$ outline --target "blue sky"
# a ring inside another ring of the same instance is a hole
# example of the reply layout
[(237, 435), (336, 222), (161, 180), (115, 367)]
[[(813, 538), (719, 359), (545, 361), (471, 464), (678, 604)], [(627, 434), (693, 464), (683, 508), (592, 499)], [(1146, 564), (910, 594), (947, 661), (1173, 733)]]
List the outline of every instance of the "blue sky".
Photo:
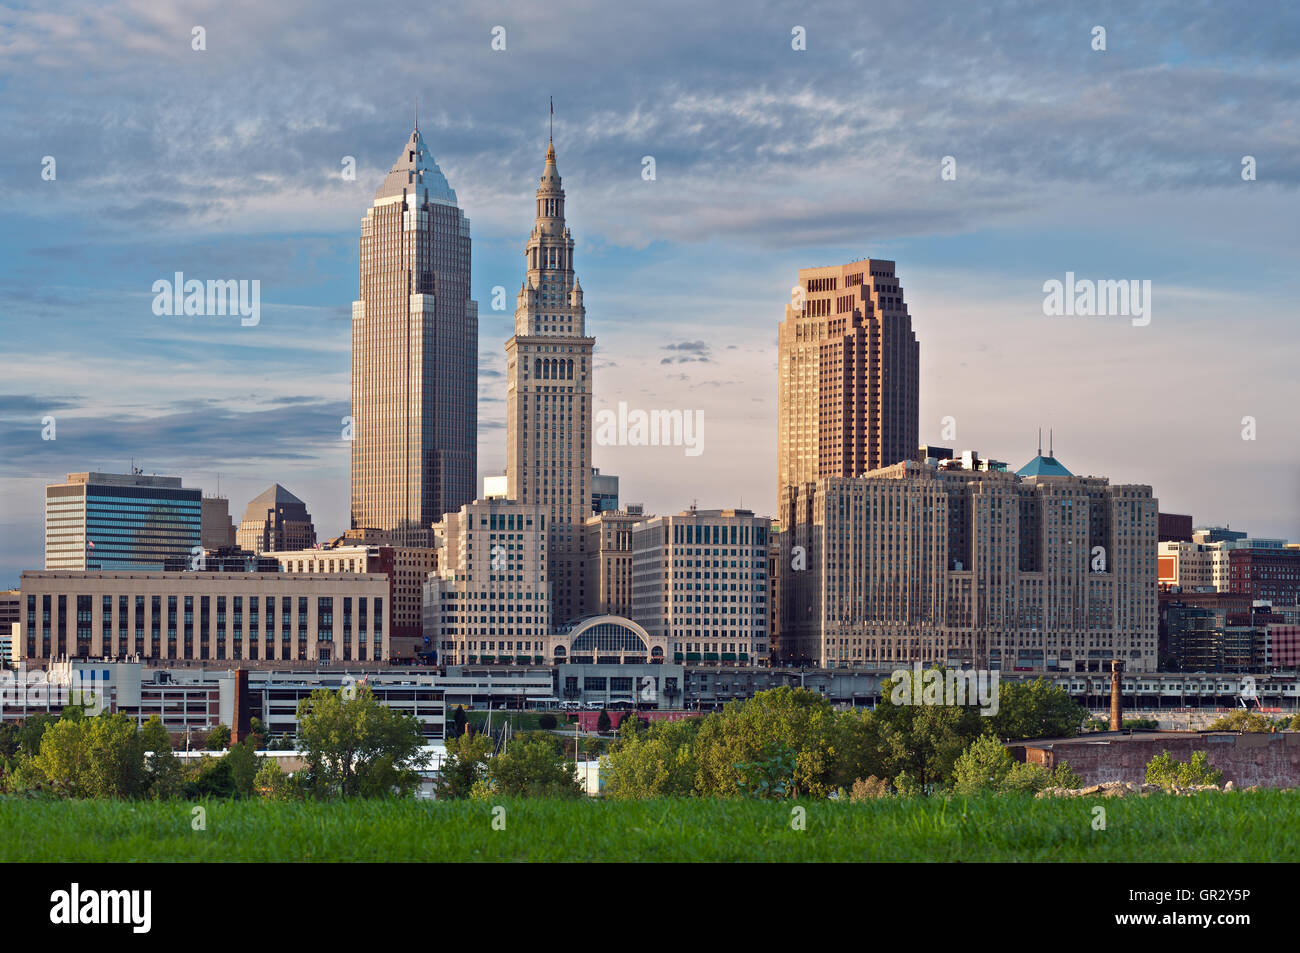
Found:
[[(678, 448), (597, 447), (596, 465), (622, 476), (622, 499), (672, 513), (690, 504), (775, 509), (776, 329), (799, 268), (871, 256), (895, 259), (922, 351), (921, 441), (940, 443), (941, 418), (957, 418), (957, 444), (1018, 465), (1033, 455), (1037, 427), (1055, 429), (1057, 456), (1074, 471), (1152, 485), (1163, 509), (1268, 535), (1300, 538), (1296, 320), (1300, 161), (1300, 14), (1293, 5), (1169, 3), (1007, 4), (811, 3), (600, 5), (139, 2), (0, 6), (0, 311), (7, 357), (0, 393), (0, 586), (42, 563), (42, 486), (74, 470), (143, 467), (228, 496), (236, 518), (253, 495), (278, 480), (307, 503), (323, 536), (347, 528), (348, 458), (338, 419), (348, 412), (350, 307), (356, 295), (359, 219), (409, 132), (417, 95), (423, 133), (473, 225), (473, 290), (480, 307), (480, 474), (504, 465), (504, 354), (546, 141), (548, 95), (556, 98), (555, 139), (597, 360), (596, 406), (704, 410), (705, 453), (689, 458)], [(153, 316), (151, 284), (179, 270), (190, 277), (260, 279), (263, 317), (256, 328), (230, 318)], [(1042, 283), (1065, 275), (1153, 282), (1153, 320), (1044, 317)], [(1241, 440), (1241, 417), (1257, 418), (1257, 440)], [(40, 440), (44, 415), (57, 418), (57, 440)], [(509, 311), (490, 309), (496, 285), (506, 288)], [(1241, 180), (1244, 155), (1256, 157), (1257, 180)], [(956, 180), (940, 180), (940, 161), (956, 158)], [(356, 181), (340, 176), (343, 156), (356, 157)], [(807, 50), (791, 50), (793, 27), (805, 27)], [(1091, 49), (1095, 25), (1106, 27), (1106, 51)], [(491, 50), (493, 27), (505, 27), (506, 50)], [(41, 179), (43, 156), (56, 158), (56, 179)], [(656, 158), (655, 181), (640, 176), (645, 155)], [(206, 50), (191, 49), (193, 27), (205, 28)]]

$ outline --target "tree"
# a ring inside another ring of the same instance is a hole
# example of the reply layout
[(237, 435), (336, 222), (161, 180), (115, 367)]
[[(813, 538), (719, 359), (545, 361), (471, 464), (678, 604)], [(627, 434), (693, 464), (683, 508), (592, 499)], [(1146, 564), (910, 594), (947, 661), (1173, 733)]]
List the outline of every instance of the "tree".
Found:
[(19, 755), (33, 757), (39, 752), (41, 740), (46, 729), (51, 725), (59, 721), (57, 716), (45, 714), (31, 715), (23, 721), (18, 733)]
[(702, 719), (695, 737), (694, 754), (697, 764), (695, 792), (703, 796), (734, 796), (742, 793), (742, 782), (752, 780), (754, 771), (740, 766), (768, 763), (781, 752), (790, 752), (794, 759), (787, 792), (790, 797), (809, 795), (823, 798), (846, 782), (838, 774), (844, 761), (839, 747), (844, 739), (842, 723), (827, 699), (817, 693), (785, 687), (758, 693), (743, 702), (729, 702), (721, 711)]
[(1222, 782), (1223, 772), (1210, 767), (1205, 751), (1194, 752), (1189, 762), (1181, 762), (1174, 759), (1167, 750), (1149, 761), (1146, 770), (1146, 783), (1159, 785), (1167, 789), (1174, 787), (1185, 787), (1195, 785), (1217, 785)]
[(204, 747), (208, 750), (214, 750), (218, 751), (227, 749), (230, 745), (231, 733), (229, 726), (223, 724), (219, 724), (209, 732), (206, 738)]
[(882, 686), (882, 702), (874, 712), (879, 723), (880, 749), (885, 775), (895, 779), (895, 787), (903, 791), (898, 781), (904, 774), (907, 793), (927, 792), (950, 779), (956, 761), (969, 744), (987, 730), (989, 719), (981, 716), (976, 705), (898, 704), (893, 703), (893, 683), (887, 679)]
[(454, 725), (453, 737), (459, 737), (464, 734), (467, 722), (467, 716), (463, 706), (457, 706), (453, 714), (453, 727)]
[(184, 780), (184, 768), (174, 754), (170, 736), (158, 715), (154, 715), (141, 727), (141, 746), (145, 754), (146, 792), (159, 800), (178, 796), (181, 792)]
[(493, 794), (505, 796), (546, 797), (576, 797), (582, 794), (572, 762), (565, 760), (555, 737), (541, 732), (528, 732), (515, 737), (503, 751), (487, 762), (486, 779)]
[(436, 781), (436, 796), (440, 798), (459, 799), (468, 798), (476, 782), (483, 778), (486, 763), (493, 750), (492, 741), (487, 736), (465, 733), (446, 741), (445, 756)]
[(553, 730), (557, 728), (558, 724), (556, 717), (552, 714), (548, 712), (541, 715), (538, 721), (539, 728), (543, 730)]
[(19, 730), (17, 725), (7, 722), (0, 722), (0, 760), (7, 760), (17, 757), (20, 745)]
[(1291, 720), (1289, 726), (1290, 730), (1300, 731), (1300, 713), (1297, 713)]
[(1262, 714), (1243, 708), (1239, 708), (1231, 713), (1219, 718), (1209, 725), (1207, 730), (1254, 733), (1271, 731), (1273, 726), (1270, 720)]
[(250, 738), (254, 739), (255, 747), (259, 750), (265, 750), (268, 732), (262, 719), (254, 716), (250, 718)]
[(1016, 683), (998, 683), (998, 712), (989, 718), (992, 730), (998, 737), (1013, 740), (1049, 737), (1072, 737), (1078, 734), (1088, 717), (1087, 711), (1071, 699), (1065, 690), (1041, 677), (1030, 682)]
[(608, 711), (601, 709), (597, 721), (596, 730), (601, 733), (609, 732), (611, 728), (611, 720)]
[(204, 754), (184, 787), (185, 797), (189, 799), (206, 798), (233, 798), (237, 793), (231, 762), (225, 757), (215, 758)]
[(356, 687), (350, 699), (340, 691), (316, 690), (298, 705), (299, 741), (304, 750), (307, 772), (314, 793), (330, 796), (381, 796), (409, 794), (419, 783), (418, 769), (428, 763), (428, 755), (422, 751), (424, 738), (418, 718), (392, 710), (378, 701), (369, 687), (363, 684)]
[(260, 759), (260, 764), (254, 779), (254, 790), (257, 795), (267, 799), (283, 801), (289, 799), (292, 795), (292, 781), (283, 771), (276, 758), (268, 756)]
[(972, 795), (987, 791), (999, 790), (1015, 762), (1005, 747), (997, 738), (986, 734), (976, 738), (955, 762), (953, 772), (953, 786), (956, 793), (962, 795)]
[(624, 800), (673, 796), (684, 797), (694, 794), (697, 768), (693, 745), (699, 724), (696, 719), (671, 722), (657, 722), (646, 732), (617, 739), (601, 762), (606, 774), (605, 795)]
[(254, 737), (250, 737), (232, 746), (222, 760), (229, 762), (232, 781), (237, 795), (241, 797), (252, 797), (255, 792), (255, 779), (257, 774), (259, 758), (256, 753)]
[(103, 714), (93, 718), (76, 717), (61, 719), (48, 727), (42, 736), (40, 750), (33, 760), (33, 765), (57, 793), (70, 797), (128, 798), (138, 796), (144, 788), (146, 777), (141, 739), (131, 719), (124, 714)]

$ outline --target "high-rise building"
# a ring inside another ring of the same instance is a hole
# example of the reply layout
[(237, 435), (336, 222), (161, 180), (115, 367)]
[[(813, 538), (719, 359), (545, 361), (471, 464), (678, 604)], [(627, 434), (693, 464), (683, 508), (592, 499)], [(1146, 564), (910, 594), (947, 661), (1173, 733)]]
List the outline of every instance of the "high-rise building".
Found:
[(303, 549), (316, 545), (316, 536), (312, 519), (304, 503), (277, 482), (249, 502), (236, 534), (237, 546), (254, 554), (274, 551)]
[(919, 387), (919, 348), (892, 261), (865, 259), (840, 266), (802, 269), (779, 331), (778, 500), (784, 488), (828, 477), (853, 477), (912, 457), (918, 445)]
[(585, 548), (587, 577), (584, 615), (599, 615), (612, 614), (630, 618), (632, 613), (632, 526), (646, 518), (641, 504), (629, 504), (626, 510), (608, 509), (587, 518)]
[(229, 500), (224, 497), (213, 497), (203, 496), (202, 501), (202, 516), (201, 545), (206, 550), (219, 550), (236, 546), (236, 529), (229, 513)]
[(1059, 461), (1040, 455), (1016, 473), (971, 467), (907, 461), (858, 477), (830, 477), (787, 489), (781, 513), (781, 643), (784, 660), (826, 666), (899, 667), (915, 662), (1021, 671), (1107, 671), (1111, 658), (1123, 658), (1129, 671), (1157, 670), (1157, 504), (1148, 485), (1111, 485), (1105, 478), (1073, 476)]
[(360, 300), (353, 303), (352, 378), (351, 526), (387, 531), (397, 545), (428, 546), (432, 524), (474, 498), (477, 475), (477, 304), (470, 299), (471, 224), (458, 207), (457, 200), (416, 127), (362, 220), (360, 251)]
[(202, 490), (183, 487), (181, 478), (150, 475), (89, 472), (69, 474), (65, 483), (46, 485), (45, 569), (53, 570), (128, 570), (161, 571), (168, 557), (187, 556), (201, 544)]
[(585, 600), (584, 524), (592, 506), (592, 357), (594, 338), (586, 336), (583, 294), (574, 270), (574, 239), (565, 224), (564, 194), (552, 142), (548, 146), (544, 169), (536, 195), (536, 220), (525, 250), (527, 272), (516, 300), (515, 333), (507, 343), (507, 477), (509, 498), (524, 504), (541, 506), (548, 519), (549, 544), (547, 554), (554, 625), (570, 621), (581, 614)]
[(768, 573), (771, 520), (741, 509), (699, 510), (693, 508), (676, 515), (652, 517), (635, 524), (632, 533), (632, 618), (652, 637), (669, 639), (674, 662), (726, 664), (766, 664), (769, 654), (771, 600)]
[(20, 637), (21, 629), (15, 631), (14, 627), (21, 623), (21, 590), (15, 589), (0, 591), (0, 667), (7, 666), (13, 661), (16, 639)]
[(550, 630), (552, 584), (547, 581), (548, 521), (546, 507), (499, 499), (468, 503), (456, 513), (449, 513), (433, 529), (439, 551), (437, 571), (429, 575), (423, 597), (425, 637), (438, 649), (440, 661), (450, 664), (540, 662), (547, 651), (546, 638)]

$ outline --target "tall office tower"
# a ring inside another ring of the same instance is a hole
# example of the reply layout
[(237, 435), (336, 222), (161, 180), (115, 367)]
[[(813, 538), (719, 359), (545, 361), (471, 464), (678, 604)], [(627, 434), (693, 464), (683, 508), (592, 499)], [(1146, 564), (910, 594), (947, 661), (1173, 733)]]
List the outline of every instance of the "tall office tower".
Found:
[(474, 499), (477, 476), (477, 304), (470, 299), (471, 224), (457, 206), (457, 199), (424, 143), (417, 125), (363, 218), (360, 251), (360, 300), (353, 303), (351, 526), (386, 531), (396, 545), (429, 546), (432, 524)]
[(919, 348), (892, 261), (866, 259), (841, 266), (803, 269), (779, 330), (778, 501), (784, 488), (828, 477), (852, 477), (910, 458), (918, 445), (919, 385)]
[(1129, 671), (1157, 670), (1157, 502), (1149, 485), (1112, 485), (1104, 478), (1074, 476), (1056, 461), (1040, 455), (1016, 473), (985, 468), (970, 455), (944, 462), (905, 461), (860, 477), (828, 477), (787, 489), (783, 503), (780, 566), (797, 568), (781, 578), (781, 649), (784, 660), (833, 667), (898, 668), (918, 663), (1022, 671), (1105, 672), (1113, 658), (1123, 658)]
[(275, 551), (310, 548), (316, 544), (316, 535), (311, 517), (304, 503), (277, 482), (249, 502), (236, 534), (237, 546), (256, 554)]
[(652, 637), (669, 639), (675, 663), (766, 664), (769, 657), (771, 599), (768, 577), (770, 520), (743, 509), (699, 510), (693, 508), (676, 515), (651, 517), (632, 526), (632, 618)]
[(133, 570), (162, 571), (168, 557), (189, 557), (193, 548), (201, 545), (202, 490), (183, 487), (180, 477), (147, 476), (141, 473), (119, 474), (89, 472), (69, 474), (65, 483), (46, 485), (45, 569), (50, 570)]
[(423, 634), (438, 651), (440, 660), (450, 664), (509, 663), (541, 664), (546, 654), (546, 637), (550, 631), (550, 594), (553, 588), (547, 580), (547, 520), (545, 507), (521, 504), (512, 500), (495, 499), (467, 504), (457, 513), (449, 513), (433, 528), (439, 551), (437, 571), (431, 572), (423, 588)]
[(217, 550), (236, 546), (236, 528), (229, 514), (229, 500), (224, 497), (213, 497), (203, 496), (202, 501), (202, 521), (201, 544), (205, 550)]
[(592, 507), (592, 411), (591, 372), (594, 338), (585, 336), (583, 293), (574, 271), (574, 240), (565, 224), (563, 191), (551, 142), (536, 197), (536, 221), (525, 250), (527, 272), (517, 299), (514, 334), (507, 343), (507, 478), (509, 499), (542, 507), (549, 518), (548, 557), (554, 625), (579, 617), (585, 601), (584, 523)]

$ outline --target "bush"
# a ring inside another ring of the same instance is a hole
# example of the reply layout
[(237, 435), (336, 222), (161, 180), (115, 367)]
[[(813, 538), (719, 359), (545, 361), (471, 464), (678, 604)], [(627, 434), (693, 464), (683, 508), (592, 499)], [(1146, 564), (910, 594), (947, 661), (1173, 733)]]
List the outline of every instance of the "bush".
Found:
[(1168, 751), (1164, 751), (1149, 762), (1146, 769), (1146, 783), (1159, 785), (1167, 789), (1175, 787), (1184, 787), (1196, 785), (1217, 785), (1222, 782), (1223, 772), (1210, 767), (1205, 751), (1194, 752), (1190, 761), (1185, 763), (1173, 759)]
[(864, 800), (885, 797), (889, 794), (887, 781), (873, 775), (867, 778), (855, 780), (849, 793), (849, 802), (859, 802)]
[(557, 728), (558, 723), (556, 718), (553, 714), (545, 713), (540, 716), (538, 724), (542, 730), (553, 730)]

